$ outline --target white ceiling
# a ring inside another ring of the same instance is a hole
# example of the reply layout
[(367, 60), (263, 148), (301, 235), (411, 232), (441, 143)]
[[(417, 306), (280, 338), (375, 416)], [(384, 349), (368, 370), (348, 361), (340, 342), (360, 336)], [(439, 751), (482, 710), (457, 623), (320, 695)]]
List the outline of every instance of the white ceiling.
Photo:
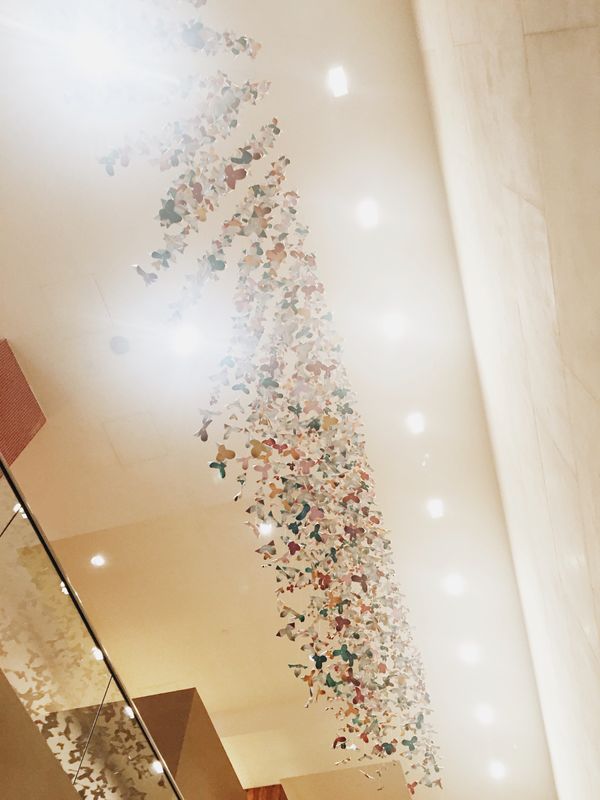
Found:
[[(193, 317), (208, 341), (203, 351), (186, 360), (173, 355), (165, 321), (182, 272), (175, 272), (147, 291), (129, 266), (157, 245), (158, 227), (153, 218), (166, 177), (141, 162), (109, 180), (96, 159), (122, 139), (122, 130), (155, 125), (171, 112), (149, 98), (137, 103), (98, 97), (93, 85), (79, 92), (81, 77), (65, 78), (65, 51), (32, 35), (37, 4), (31, 0), (21, 8), (4, 2), (1, 45), (8, 80), (0, 89), (7, 116), (0, 133), (4, 156), (1, 333), (9, 339), (48, 417), (48, 423), (15, 465), (16, 473), (134, 695), (197, 685), (244, 784), (255, 785), (331, 771), (335, 755), (327, 748), (335, 722), (316, 710), (303, 711), (304, 691), (287, 670), (289, 644), (277, 639), (271, 576), (261, 569), (228, 485), (216, 484), (205, 467), (209, 456), (193, 435), (209, 390), (208, 375), (221, 355), (228, 311), (226, 284)], [(394, 542), (397, 568), (424, 656), (444, 761), (447, 799), (551, 800), (554, 790), (464, 306), (418, 46), (409, 3), (387, 0), (283, 3), (272, 0), (218, 0), (206, 12), (219, 25), (252, 34), (265, 45), (255, 64), (241, 58), (226, 66), (236, 73), (274, 80), (269, 99), (243, 116), (239, 141), (274, 114), (282, 121), (281, 149), (291, 156), (290, 180), (298, 189), (339, 331), (345, 339), (345, 359), (360, 399), (381, 505)], [(349, 72), (350, 95), (333, 100), (324, 84), (328, 68), (341, 62)], [(381, 224), (367, 231), (356, 222), (356, 207), (367, 196), (377, 200)], [(355, 772), (345, 796), (365, 800), (377, 787)], [(56, 0), (44, 29), (66, 24), (68, 0)], [(407, 432), (405, 417), (415, 410), (426, 415), (426, 431), (418, 437)], [(315, 799), (330, 797), (336, 778), (312, 780)], [(446, 516), (432, 521), (425, 503), (438, 496), (445, 502)], [(457, 597), (446, 591), (448, 575), (461, 575), (466, 591)], [(130, 352), (115, 356), (108, 343), (116, 335), (128, 337)], [(494, 709), (494, 724), (482, 725), (475, 714), (482, 704)], [(107, 555), (107, 567), (94, 571), (88, 558), (99, 550)], [(494, 760), (506, 765), (506, 779), (495, 782), (489, 772)], [(481, 656), (477, 663), (465, 663), (460, 654)], [(6, 21), (31, 16), (20, 28)], [(399, 320), (401, 336), (389, 337)]]

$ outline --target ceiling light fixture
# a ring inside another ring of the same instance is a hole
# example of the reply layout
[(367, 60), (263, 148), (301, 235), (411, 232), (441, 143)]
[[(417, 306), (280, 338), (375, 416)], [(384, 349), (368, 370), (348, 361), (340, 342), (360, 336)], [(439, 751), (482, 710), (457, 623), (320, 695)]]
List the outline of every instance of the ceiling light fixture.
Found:
[(100, 554), (96, 554), (90, 558), (90, 563), (95, 567), (101, 567), (106, 564), (106, 560), (104, 556)]
[(404, 319), (401, 315), (393, 313), (389, 313), (383, 315), (379, 320), (379, 328), (383, 336), (384, 336), (390, 341), (394, 342), (400, 340), (404, 334), (406, 329), (406, 324)]
[(502, 761), (496, 760), (492, 760), (489, 764), (489, 770), (491, 777), (495, 780), (503, 780), (507, 775), (508, 771), (506, 765)]
[(496, 716), (494, 708), (488, 704), (482, 703), (477, 706), (474, 711), (474, 715), (480, 724), (487, 726), (491, 725), (494, 723)]
[(452, 596), (459, 596), (464, 594), (466, 589), (466, 582), (464, 577), (458, 573), (450, 573), (443, 579), (442, 584), (445, 592)]
[(379, 222), (379, 209), (377, 204), (373, 198), (365, 198), (358, 203), (356, 213), (359, 224), (364, 228), (369, 229), (376, 227)]
[(445, 506), (444, 501), (440, 498), (431, 498), (427, 501), (426, 505), (429, 516), (433, 519), (439, 519), (443, 517), (445, 513)]
[(476, 642), (463, 642), (458, 649), (458, 656), (465, 664), (474, 665), (481, 661), (481, 648)]
[(414, 435), (418, 435), (424, 432), (426, 425), (425, 417), (423, 413), (419, 412), (412, 412), (406, 417), (405, 422), (408, 431)]
[(348, 80), (344, 68), (341, 66), (335, 66), (330, 69), (328, 73), (327, 83), (332, 95), (336, 98), (344, 96), (348, 94)]

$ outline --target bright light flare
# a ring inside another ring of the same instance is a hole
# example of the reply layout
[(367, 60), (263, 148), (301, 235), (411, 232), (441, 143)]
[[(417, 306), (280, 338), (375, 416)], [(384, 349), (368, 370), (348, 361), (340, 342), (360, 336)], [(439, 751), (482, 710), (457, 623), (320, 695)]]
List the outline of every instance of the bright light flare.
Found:
[(416, 435), (422, 434), (425, 430), (426, 426), (426, 422), (424, 414), (420, 412), (413, 412), (408, 414), (405, 420), (406, 427), (411, 434)]
[(330, 69), (328, 73), (327, 83), (330, 91), (334, 98), (338, 98), (347, 95), (349, 91), (348, 84), (347, 74), (342, 66), (335, 66)]
[(371, 229), (375, 227), (379, 224), (379, 208), (375, 200), (369, 197), (370, 198), (365, 198), (358, 203), (356, 211), (357, 220), (362, 227), (366, 229)]
[(179, 324), (171, 332), (171, 347), (174, 353), (181, 357), (188, 357), (195, 354), (201, 347), (203, 343), (203, 338), (199, 330), (191, 324)]
[(474, 665), (480, 662), (482, 657), (481, 648), (476, 642), (463, 642), (458, 649), (458, 656), (465, 664)]
[(392, 342), (397, 342), (404, 336), (406, 329), (406, 324), (405, 320), (400, 314), (394, 313), (386, 313), (379, 320), (378, 326), (381, 333), (385, 338)]
[(427, 501), (426, 505), (429, 516), (433, 519), (439, 519), (443, 517), (445, 513), (445, 506), (444, 501), (440, 498), (431, 498)]
[(16, 515), (18, 512), (23, 519), (27, 519), (27, 515), (20, 503), (16, 503), (13, 507), (12, 511)]
[(261, 521), (258, 527), (259, 534), (266, 537), (271, 535), (273, 531), (273, 524), (267, 521)]
[(442, 584), (444, 591), (451, 596), (459, 596), (464, 594), (466, 590), (466, 582), (464, 577), (458, 573), (450, 573), (443, 579)]
[(502, 761), (496, 760), (492, 760), (489, 764), (489, 772), (492, 779), (499, 781), (505, 779), (508, 771), (506, 765)]
[(104, 655), (101, 649), (97, 647), (93, 647), (91, 651), (93, 658), (98, 661), (103, 661), (104, 659)]
[(492, 725), (497, 717), (494, 709), (491, 705), (484, 703), (477, 705), (474, 711), (474, 716), (481, 725), (488, 726)]
[(123, 57), (120, 51), (108, 37), (92, 30), (85, 30), (79, 32), (75, 37), (65, 42), (65, 52), (78, 73), (94, 80), (98, 80), (114, 78), (129, 72), (131, 68), (127, 61)]

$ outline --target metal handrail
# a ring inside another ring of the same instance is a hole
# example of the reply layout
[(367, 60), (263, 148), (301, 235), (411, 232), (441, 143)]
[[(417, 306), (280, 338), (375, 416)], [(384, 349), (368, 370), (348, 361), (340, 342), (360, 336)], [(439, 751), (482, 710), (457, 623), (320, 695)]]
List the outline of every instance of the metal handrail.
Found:
[(168, 766), (165, 762), (148, 729), (137, 711), (134, 703), (119, 676), (92, 625), (75, 590), (54, 551), (37, 520), (26, 502), (22, 492), (4, 459), (0, 454), (0, 470), (12, 491), (17, 501), (23, 509), (34, 532), (60, 579), (68, 590), (70, 599), (94, 644), (102, 653), (104, 662), (115, 684), (131, 709), (138, 724), (150, 748), (163, 768), (163, 774), (178, 800), (185, 800)]

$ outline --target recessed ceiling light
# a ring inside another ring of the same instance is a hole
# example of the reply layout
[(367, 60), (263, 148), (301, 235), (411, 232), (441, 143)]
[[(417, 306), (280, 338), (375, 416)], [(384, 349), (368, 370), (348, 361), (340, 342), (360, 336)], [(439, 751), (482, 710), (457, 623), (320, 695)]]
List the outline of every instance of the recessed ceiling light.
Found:
[(96, 554), (90, 558), (90, 562), (93, 566), (97, 567), (101, 567), (106, 564), (106, 560), (104, 556), (100, 554)]
[(101, 649), (97, 647), (93, 647), (91, 651), (93, 658), (98, 661), (103, 661), (104, 659), (104, 655)]
[(391, 341), (397, 341), (401, 339), (405, 332), (406, 328), (406, 323), (404, 318), (402, 315), (395, 313), (389, 313), (382, 315), (379, 319), (378, 326), (381, 333), (386, 338)]
[(202, 337), (198, 329), (192, 325), (188, 324), (180, 324), (171, 330), (171, 345), (174, 352), (179, 356), (185, 357), (192, 355), (199, 350), (202, 343)]
[(357, 204), (356, 214), (358, 221), (363, 228), (373, 228), (377, 226), (379, 222), (379, 209), (377, 204), (373, 198), (365, 198)]
[(406, 417), (405, 422), (408, 431), (414, 435), (418, 435), (424, 432), (426, 425), (425, 417), (423, 413), (419, 412), (412, 412)]
[(488, 726), (494, 723), (496, 716), (494, 708), (488, 704), (482, 703), (475, 708), (474, 713), (475, 718), (483, 725)]
[(453, 596), (459, 596), (465, 593), (466, 587), (466, 582), (464, 577), (458, 573), (451, 573), (444, 577), (442, 584), (446, 593)]
[(152, 771), (156, 774), (163, 774), (164, 772), (164, 768), (162, 764), (159, 760), (154, 760), (151, 765), (151, 767)]
[(443, 517), (445, 513), (445, 506), (444, 501), (440, 498), (430, 498), (427, 502), (426, 506), (429, 514), (432, 519), (438, 519)]
[(507, 775), (508, 771), (506, 765), (502, 761), (496, 760), (492, 760), (489, 764), (489, 770), (491, 777), (495, 780), (503, 780)]
[(465, 664), (474, 665), (481, 661), (481, 648), (476, 642), (463, 642), (458, 649), (458, 656)]
[(337, 98), (348, 94), (348, 80), (344, 68), (341, 66), (336, 66), (329, 69), (327, 83), (332, 95)]
[(259, 534), (262, 536), (270, 536), (273, 530), (273, 525), (269, 522), (263, 521), (258, 525)]

